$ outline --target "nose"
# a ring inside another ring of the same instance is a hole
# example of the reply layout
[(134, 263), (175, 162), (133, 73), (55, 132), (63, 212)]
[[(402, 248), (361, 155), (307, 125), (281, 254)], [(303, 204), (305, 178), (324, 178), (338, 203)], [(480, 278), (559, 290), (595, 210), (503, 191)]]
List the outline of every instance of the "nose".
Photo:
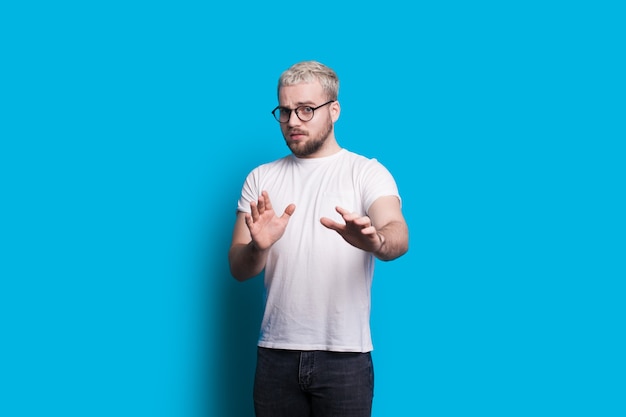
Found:
[(285, 123), (290, 126), (295, 126), (300, 124), (301, 122), (296, 113), (296, 111), (295, 109), (290, 112), (288, 121)]

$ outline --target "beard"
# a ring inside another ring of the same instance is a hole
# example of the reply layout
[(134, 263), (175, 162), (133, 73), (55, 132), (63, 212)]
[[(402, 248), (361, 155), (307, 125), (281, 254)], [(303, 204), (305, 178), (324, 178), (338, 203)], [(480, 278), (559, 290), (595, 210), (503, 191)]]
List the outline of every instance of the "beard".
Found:
[[(313, 137), (309, 137), (305, 142), (297, 141), (288, 141), (288, 132), (284, 135), (287, 145), (296, 157), (305, 158), (315, 153), (321, 149), (331, 133), (333, 126), (332, 121), (329, 120), (327, 124), (319, 134)], [(299, 129), (296, 131), (309, 136), (308, 132)]]

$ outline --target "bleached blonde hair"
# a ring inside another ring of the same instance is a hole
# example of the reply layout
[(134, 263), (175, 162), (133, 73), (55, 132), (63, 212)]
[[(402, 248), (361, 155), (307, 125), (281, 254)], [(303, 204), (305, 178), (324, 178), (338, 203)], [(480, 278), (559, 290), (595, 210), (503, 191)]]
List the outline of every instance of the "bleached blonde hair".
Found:
[(321, 85), (329, 100), (337, 100), (339, 89), (339, 80), (337, 75), (334, 70), (319, 62), (315, 61), (303, 61), (293, 65), (282, 73), (278, 82), (278, 93), (280, 93), (280, 87), (294, 85), (301, 83), (308, 83), (318, 81)]

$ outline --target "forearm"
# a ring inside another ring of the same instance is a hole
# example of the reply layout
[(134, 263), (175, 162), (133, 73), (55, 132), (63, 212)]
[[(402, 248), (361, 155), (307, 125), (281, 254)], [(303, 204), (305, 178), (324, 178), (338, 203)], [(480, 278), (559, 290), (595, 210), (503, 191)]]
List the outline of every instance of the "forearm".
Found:
[(381, 244), (379, 248), (372, 253), (379, 259), (385, 261), (393, 260), (401, 256), (408, 251), (408, 229), (405, 222), (397, 221), (389, 223), (377, 231)]
[(229, 257), (230, 271), (233, 277), (239, 281), (244, 281), (253, 277), (261, 273), (264, 269), (267, 258), (267, 254), (268, 250), (259, 250), (251, 241), (250, 243), (233, 245), (229, 251)]

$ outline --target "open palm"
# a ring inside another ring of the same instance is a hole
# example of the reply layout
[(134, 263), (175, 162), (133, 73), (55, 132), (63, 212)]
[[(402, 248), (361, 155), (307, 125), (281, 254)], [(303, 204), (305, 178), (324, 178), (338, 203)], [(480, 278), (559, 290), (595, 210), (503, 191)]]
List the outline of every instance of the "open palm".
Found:
[(245, 220), (253, 242), (256, 247), (261, 250), (266, 250), (282, 237), (289, 221), (290, 217), (295, 210), (295, 205), (291, 204), (287, 207), (282, 215), (279, 218), (274, 211), (267, 191), (263, 191), (257, 202), (250, 202), (251, 213), (246, 216)]

